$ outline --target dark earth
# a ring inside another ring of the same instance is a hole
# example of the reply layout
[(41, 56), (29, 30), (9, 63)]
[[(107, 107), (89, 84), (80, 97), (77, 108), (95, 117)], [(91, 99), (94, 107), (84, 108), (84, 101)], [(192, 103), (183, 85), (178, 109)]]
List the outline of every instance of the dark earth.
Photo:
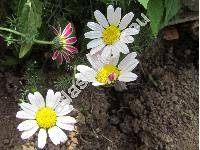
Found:
[[(112, 88), (96, 88), (89, 86), (81, 92), (78, 98), (73, 101), (73, 104), (78, 111), (78, 115), (77, 134), (71, 142), (56, 147), (50, 141), (44, 149), (53, 150), (75, 149), (86, 150), (198, 150), (198, 130), (199, 88), (198, 67), (199, 63), (198, 52), (198, 39), (185, 25), (177, 25), (180, 36), (178, 40), (169, 41), (159, 38), (153, 43), (151, 48), (144, 50), (138, 57), (140, 64), (134, 72), (138, 74), (139, 77), (137, 81), (128, 84), (128, 89), (123, 92), (116, 91)], [(21, 141), (19, 132), (15, 129), (21, 121), (15, 118), (16, 113), (19, 109), (18, 105), (20, 94), (22, 76), (15, 70), (0, 67), (0, 119), (1, 132), (0, 135), (0, 150), (10, 150), (14, 149), (33, 150), (37, 145), (33, 142), (38, 140), (36, 136), (27, 141)]]

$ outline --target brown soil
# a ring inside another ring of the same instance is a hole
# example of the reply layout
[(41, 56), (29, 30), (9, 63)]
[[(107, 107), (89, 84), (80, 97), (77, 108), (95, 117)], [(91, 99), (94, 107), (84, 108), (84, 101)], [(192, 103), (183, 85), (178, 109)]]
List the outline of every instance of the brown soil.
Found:
[[(113, 89), (101, 89), (90, 86), (83, 90), (79, 97), (73, 101), (75, 107), (79, 111), (79, 118), (77, 139), (79, 144), (73, 149), (94, 150), (149, 150), (153, 149), (160, 150), (198, 150), (198, 96), (199, 83), (198, 74), (198, 42), (193, 40), (186, 31), (179, 31), (181, 34), (179, 40), (169, 42), (165, 41), (161, 41), (154, 43), (153, 48), (145, 51), (138, 57), (141, 63), (135, 71), (139, 75), (138, 81), (128, 84), (128, 90), (123, 92), (117, 92)], [(32, 143), (25, 144), (20, 138), (19, 133), (16, 129), (19, 120), (15, 119), (15, 115), (18, 109), (17, 100), (19, 98), (20, 84), (19, 85), (20, 78), (15, 74), (11, 72), (5, 72), (2, 67), (0, 70), (0, 94), (1, 98), (0, 105), (0, 124), (1, 128), (0, 141), (0, 149), (33, 149)], [(50, 142), (45, 148), (49, 150), (58, 149), (66, 149), (66, 144), (56, 147)], [(32, 139), (28, 141), (34, 141)]]

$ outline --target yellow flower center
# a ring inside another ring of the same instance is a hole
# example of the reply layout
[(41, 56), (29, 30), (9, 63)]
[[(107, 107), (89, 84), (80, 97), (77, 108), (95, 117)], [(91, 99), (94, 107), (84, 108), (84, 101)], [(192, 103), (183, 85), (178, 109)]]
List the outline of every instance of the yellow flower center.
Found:
[(110, 26), (106, 28), (103, 32), (103, 40), (107, 45), (111, 45), (117, 41), (119, 39), (121, 30), (116, 26), (114, 25), (110, 25)]
[(39, 109), (36, 114), (36, 120), (39, 127), (46, 129), (50, 128), (54, 126), (55, 126), (57, 118), (56, 116), (56, 112), (51, 108), (47, 107), (42, 107), (44, 108)]
[(66, 38), (64, 36), (60, 35), (59, 35), (55, 37), (53, 41), (54, 45), (57, 50), (62, 51), (66, 46)]
[(110, 64), (107, 64), (105, 65), (98, 71), (96, 76), (96, 80), (101, 83), (108, 84), (114, 83), (116, 81), (120, 74), (120, 70), (115, 66)]
[(59, 38), (59, 42), (61, 46), (62, 50), (66, 45), (66, 38), (64, 36), (60, 35)]

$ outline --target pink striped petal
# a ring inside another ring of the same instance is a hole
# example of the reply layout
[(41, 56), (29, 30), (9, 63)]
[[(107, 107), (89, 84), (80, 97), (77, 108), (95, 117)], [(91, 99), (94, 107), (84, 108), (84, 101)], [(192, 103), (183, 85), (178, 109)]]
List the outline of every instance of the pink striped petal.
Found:
[(66, 32), (67, 31), (71, 28), (71, 23), (68, 23), (62, 33), (63, 36)]
[(61, 36), (61, 32), (62, 30), (60, 24), (59, 26), (59, 33)]
[(56, 28), (52, 26), (53, 33), (56, 35), (60, 34), (59, 33), (59, 32)]
[(66, 34), (63, 35), (66, 37), (68, 37), (72, 34), (73, 30), (71, 27), (67, 32), (66, 30)]
[(61, 65), (63, 61), (63, 58), (61, 53), (59, 53), (58, 58), (59, 64)]
[(62, 33), (63, 36), (68, 37), (72, 34), (72, 30), (71, 23), (69, 23), (65, 28)]
[(59, 53), (57, 50), (54, 50), (54, 52), (52, 58), (54, 60), (56, 60)]
[(63, 50), (63, 54), (62, 52), (64, 58), (66, 61), (67, 62), (71, 61), (70, 60), (70, 56), (69, 58), (70, 54), (67, 53), (69, 52), (64, 52)]
[(76, 37), (72, 37), (67, 39), (66, 40), (66, 44), (70, 44), (70, 45), (74, 44), (77, 40), (77, 38)]
[(78, 51), (79, 50), (75, 47), (70, 45), (66, 45), (66, 50), (72, 53), (77, 53)]

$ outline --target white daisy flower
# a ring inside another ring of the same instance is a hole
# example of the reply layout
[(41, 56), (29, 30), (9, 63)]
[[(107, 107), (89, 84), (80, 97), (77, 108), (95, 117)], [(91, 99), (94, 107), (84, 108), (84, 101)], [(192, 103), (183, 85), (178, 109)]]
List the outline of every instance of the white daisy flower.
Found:
[(76, 122), (75, 118), (66, 115), (68, 114), (74, 109), (72, 105), (70, 105), (70, 101), (66, 100), (61, 102), (61, 93), (56, 91), (55, 95), (53, 90), (48, 90), (46, 98), (46, 100), (45, 101), (43, 97), (39, 92), (35, 92), (34, 94), (29, 93), (28, 98), (30, 102), (31, 103), (27, 103), (23, 102), (20, 104), (21, 110), (17, 112), (16, 117), (21, 119), (25, 119), (26, 120), (19, 124), (17, 128), (19, 131), (23, 131), (21, 137), (23, 139), (27, 139), (37, 132), (38, 128), (39, 129), (38, 138), (38, 147), (42, 149), (45, 145), (47, 140), (47, 133), (51, 140), (55, 145), (62, 143), (64, 143), (68, 139), (66, 134), (60, 129), (62, 129), (70, 131), (74, 130), (74, 125)]
[(135, 28), (127, 28), (134, 16), (135, 15), (131, 12), (127, 14), (121, 19), (121, 8), (117, 7), (115, 11), (113, 7), (114, 6), (110, 5), (107, 8), (107, 20), (106, 17), (98, 10), (94, 11), (94, 15), (98, 23), (92, 22), (88, 22), (87, 25), (92, 31), (85, 33), (85, 38), (92, 39), (87, 45), (87, 49), (91, 49), (90, 53), (91, 55), (95, 54), (100, 51), (102, 51), (102, 57), (107, 57), (111, 55), (117, 56), (115, 55), (119, 55), (120, 51), (124, 54), (129, 54), (129, 49), (127, 45), (129, 43), (133, 43), (134, 39), (132, 36), (138, 34), (139, 30)]
[(75, 75), (75, 77), (79, 80), (85, 81), (89, 82), (92, 82), (92, 85), (96, 86), (113, 84), (114, 83), (118, 80), (124, 82), (128, 82), (133, 81), (137, 79), (137, 75), (136, 74), (131, 72), (137, 65), (139, 62), (135, 57), (138, 55), (134, 52), (133, 52), (129, 54), (118, 64), (119, 56), (120, 55), (110, 57), (109, 59), (103, 61), (103, 60), (100, 55), (94, 55), (88, 54), (86, 55), (88, 60), (92, 66), (92, 68), (89, 67), (84, 65), (79, 65), (77, 66), (77, 70), (80, 72)]

